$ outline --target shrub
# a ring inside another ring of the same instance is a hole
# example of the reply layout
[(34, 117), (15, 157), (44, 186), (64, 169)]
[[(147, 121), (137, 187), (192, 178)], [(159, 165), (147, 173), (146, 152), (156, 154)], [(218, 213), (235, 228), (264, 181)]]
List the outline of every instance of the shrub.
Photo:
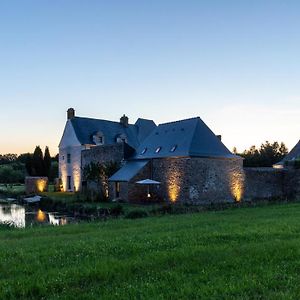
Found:
[(119, 204), (110, 208), (110, 214), (113, 216), (117, 216), (124, 215), (124, 209), (122, 205)]
[(148, 212), (144, 210), (140, 209), (134, 209), (136, 210), (132, 210), (126, 214), (125, 218), (130, 219), (144, 218), (149, 216)]

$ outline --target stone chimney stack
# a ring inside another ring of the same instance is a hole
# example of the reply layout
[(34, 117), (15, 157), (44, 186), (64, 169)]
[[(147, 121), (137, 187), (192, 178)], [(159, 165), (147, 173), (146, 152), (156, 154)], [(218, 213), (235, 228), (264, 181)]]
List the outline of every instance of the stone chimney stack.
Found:
[(73, 108), (69, 108), (67, 111), (67, 119), (69, 120), (75, 117), (75, 110)]
[(124, 114), (120, 119), (120, 125), (121, 123), (124, 127), (128, 127), (129, 123), (129, 118)]
[(221, 141), (222, 141), (222, 135), (216, 135), (217, 138)]

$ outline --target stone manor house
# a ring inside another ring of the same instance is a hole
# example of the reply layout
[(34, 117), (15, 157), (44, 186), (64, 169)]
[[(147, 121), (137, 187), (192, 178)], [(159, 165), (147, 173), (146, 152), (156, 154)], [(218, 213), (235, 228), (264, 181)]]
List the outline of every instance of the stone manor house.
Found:
[[(139, 119), (133, 124), (129, 123), (128, 117), (123, 115), (118, 122), (74, 116), (76, 111), (71, 107), (67, 113), (67, 121), (59, 147), (59, 174), (64, 191), (80, 191), (86, 182), (83, 176), (83, 169), (91, 163), (107, 164), (113, 162), (120, 165), (120, 169), (113, 174), (108, 180), (106, 194), (111, 200), (118, 199), (135, 202), (146, 201), (152, 198), (161, 201), (194, 203), (229, 202), (260, 198), (280, 197), (295, 193), (293, 186), (300, 177), (298, 173), (287, 172), (284, 168), (275, 168), (247, 169), (243, 168), (243, 159), (231, 153), (222, 142), (220, 136), (215, 135), (199, 117), (156, 125), (153, 120)], [(138, 184), (146, 181), (149, 185)]]

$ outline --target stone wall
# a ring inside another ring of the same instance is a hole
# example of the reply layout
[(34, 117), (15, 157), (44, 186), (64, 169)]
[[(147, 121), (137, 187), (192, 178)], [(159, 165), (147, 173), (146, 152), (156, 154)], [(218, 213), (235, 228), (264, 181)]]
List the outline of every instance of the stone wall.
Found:
[(156, 159), (152, 161), (153, 179), (161, 182), (159, 192), (160, 196), (166, 201), (191, 203), (196, 204), (203, 204), (213, 202), (228, 202), (239, 201), (242, 199), (244, 188), (244, 176), (242, 164), (242, 159), (225, 159), (203, 158), (167, 158), (165, 159)]
[(121, 143), (120, 144), (96, 146), (91, 148), (87, 150), (83, 150), (82, 153), (82, 168), (86, 167), (85, 166), (90, 164), (91, 162), (103, 164), (107, 163), (111, 161), (117, 162), (121, 163), (123, 161), (124, 157), (124, 145), (125, 144)]
[(300, 170), (298, 169), (288, 169), (285, 174), (283, 187), (284, 189), (284, 193), (286, 197), (300, 197)]
[[(86, 166), (90, 164), (91, 162), (95, 163), (106, 164), (112, 162), (118, 163), (121, 167), (123, 165), (127, 156), (131, 155), (133, 149), (125, 143), (116, 143), (118, 144), (96, 146), (91, 148), (87, 150), (82, 151), (81, 158), (82, 156), (82, 170)], [(95, 182), (86, 182), (86, 186), (88, 190), (96, 192), (97, 191), (101, 193), (101, 190), (106, 196), (108, 192), (109, 198), (114, 199), (111, 195), (115, 195), (115, 185), (109, 185), (108, 178), (103, 179), (103, 183), (101, 186)], [(121, 198), (127, 199), (127, 193), (128, 187), (125, 187), (123, 183), (121, 183), (122, 188), (121, 190), (123, 194)], [(82, 179), (85, 181), (85, 178)]]
[(273, 198), (284, 197), (286, 193), (284, 188), (286, 184), (288, 184), (287, 172), (283, 169), (265, 168), (244, 168), (245, 176), (245, 185), (244, 200), (249, 200), (262, 199)]
[(26, 177), (25, 180), (25, 186), (26, 194), (36, 194), (47, 191), (48, 189), (48, 177)]
[[(160, 182), (159, 188), (152, 187), (152, 194), (166, 202), (173, 202), (199, 204), (255, 200), (261, 199), (282, 198), (290, 198), (300, 196), (300, 170), (290, 169), (258, 168), (243, 168), (241, 159), (187, 158), (174, 158), (154, 159), (148, 163), (146, 167), (133, 178), (129, 183), (125, 182), (120, 183), (120, 198), (133, 202), (144, 201), (147, 194), (147, 187), (134, 184), (140, 180), (151, 178)], [(115, 195), (115, 183), (110, 183), (110, 195), (112, 199)]]

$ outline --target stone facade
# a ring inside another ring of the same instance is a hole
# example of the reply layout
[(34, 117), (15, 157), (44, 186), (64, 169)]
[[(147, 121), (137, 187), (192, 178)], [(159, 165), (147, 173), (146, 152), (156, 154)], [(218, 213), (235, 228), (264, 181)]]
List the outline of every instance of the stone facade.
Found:
[(132, 151), (128, 145), (124, 143), (118, 143), (120, 144), (106, 145), (96, 146), (91, 148), (88, 150), (83, 150), (81, 156), (82, 154), (81, 160), (82, 158), (82, 165), (83, 169), (86, 165), (88, 165), (92, 162), (96, 163), (105, 164), (109, 162), (117, 162), (121, 164), (127, 156), (130, 151)]
[(244, 168), (245, 178), (245, 187), (244, 200), (248, 200), (263, 199), (271, 198), (284, 197), (285, 193), (284, 188), (288, 181), (286, 177), (287, 172), (283, 169), (265, 168)]
[[(123, 143), (119, 143), (111, 145), (102, 145), (93, 147), (87, 150), (83, 150), (81, 154), (82, 169), (83, 169), (92, 162), (101, 164), (118, 163), (121, 167), (127, 157), (132, 154), (133, 149), (125, 143), (121, 142)], [(102, 193), (106, 197), (110, 195), (115, 195), (115, 192), (110, 192), (115, 186), (110, 186), (108, 182), (108, 178), (103, 178), (101, 186), (99, 183), (88, 181), (86, 181), (82, 175), (82, 179), (86, 182), (86, 186), (87, 190)], [(122, 192), (125, 193), (125, 189), (126, 188), (122, 187)]]
[[(151, 186), (151, 194), (154, 198), (165, 202), (169, 202), (199, 204), (256, 200), (260, 199), (283, 198), (300, 196), (300, 170), (293, 170), (266, 168), (243, 168), (242, 163), (242, 159), (230, 159), (198, 158), (186, 157), (184, 158), (167, 158), (150, 160), (148, 164), (133, 178), (128, 182), (120, 182), (119, 185), (120, 190), (119, 197), (130, 202), (139, 202), (147, 200), (147, 187), (137, 185), (136, 182), (147, 178), (152, 178), (162, 183), (158, 186)], [(117, 184), (114, 182), (110, 182), (110, 199), (116, 198), (116, 190)]]
[[(153, 159), (133, 178), (128, 182), (120, 182), (120, 198), (133, 202), (145, 201), (147, 197), (147, 186), (141, 186), (136, 184), (137, 181), (149, 178), (151, 178), (162, 183), (158, 186), (150, 186), (150, 192), (154, 200), (168, 202), (177, 202), (199, 204), (214, 202), (232, 202), (241, 200), (244, 186), (244, 175), (241, 159), (227, 159), (195, 158), (187, 157), (185, 158), (171, 158)], [(117, 183), (110, 183), (110, 192), (111, 198), (115, 198)]]
[(286, 197), (299, 197), (300, 195), (300, 169), (288, 169), (285, 174), (284, 179), (284, 186), (283, 184), (284, 193)]
[(244, 177), (242, 163), (242, 159), (222, 159), (185, 157), (187, 158), (169, 158), (153, 160), (152, 167), (153, 179), (161, 182), (159, 191), (159, 196), (166, 201), (199, 204), (213, 202), (227, 202), (240, 201), (242, 196), (244, 183)]
[(25, 180), (25, 186), (26, 194), (35, 194), (47, 191), (48, 189), (48, 177), (26, 177)]
[(246, 184), (245, 189), (245, 200), (265, 199), (272, 198), (287, 198), (289, 199), (300, 196), (300, 170), (294, 169), (287, 169), (265, 168), (244, 168), (245, 175), (245, 179)]

